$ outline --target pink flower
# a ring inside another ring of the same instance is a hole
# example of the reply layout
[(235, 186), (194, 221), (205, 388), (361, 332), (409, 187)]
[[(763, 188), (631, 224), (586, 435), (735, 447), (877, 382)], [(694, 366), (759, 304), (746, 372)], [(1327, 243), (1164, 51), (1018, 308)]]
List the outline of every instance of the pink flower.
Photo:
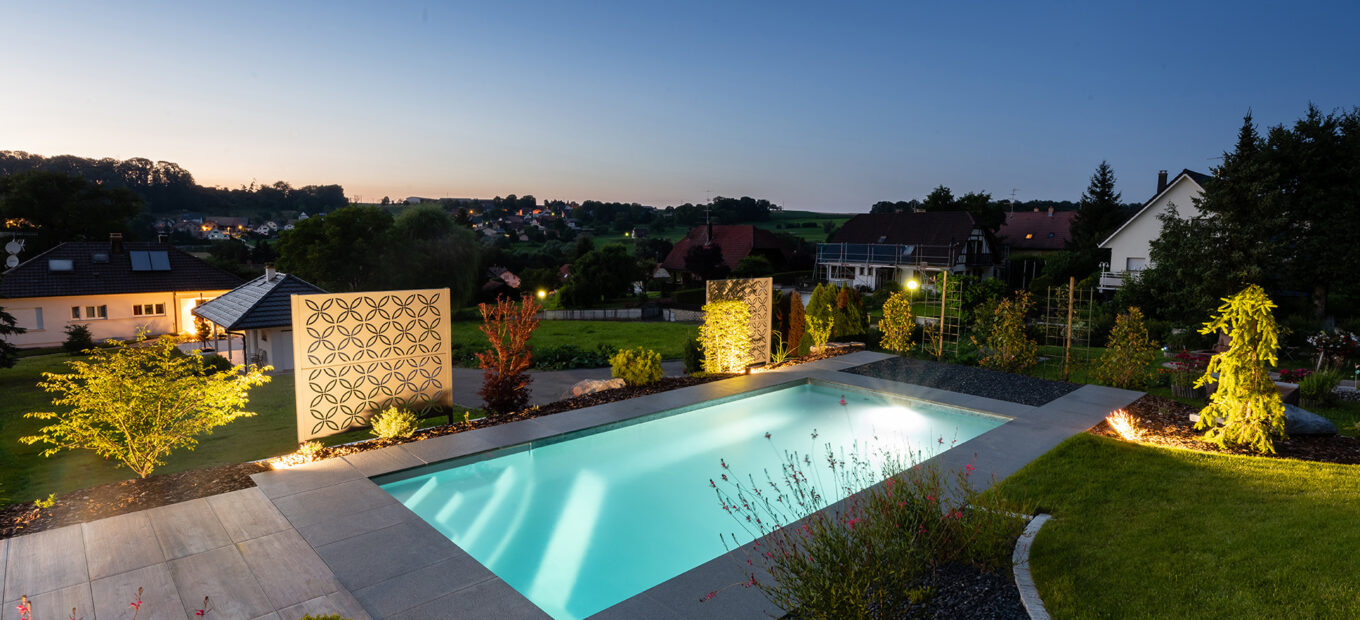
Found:
[(764, 435), (765, 439), (771, 439), (771, 434), (770, 432), (766, 432)]
[(943, 445), (943, 438), (941, 437), (937, 440), (938, 444)]

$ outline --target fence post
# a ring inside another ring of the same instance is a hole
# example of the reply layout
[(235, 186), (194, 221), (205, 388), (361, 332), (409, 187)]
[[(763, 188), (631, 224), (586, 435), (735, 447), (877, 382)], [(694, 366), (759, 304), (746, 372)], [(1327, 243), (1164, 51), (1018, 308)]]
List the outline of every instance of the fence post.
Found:
[(946, 301), (948, 288), (948, 269), (942, 272), (943, 277), (941, 289), (941, 309), (937, 343), (937, 361), (942, 361), (943, 345), (945, 326)]
[(1063, 378), (1065, 382), (1070, 379), (1070, 359), (1074, 306), (1075, 277), (1069, 276), (1068, 299), (1067, 326), (1065, 337), (1064, 358)]

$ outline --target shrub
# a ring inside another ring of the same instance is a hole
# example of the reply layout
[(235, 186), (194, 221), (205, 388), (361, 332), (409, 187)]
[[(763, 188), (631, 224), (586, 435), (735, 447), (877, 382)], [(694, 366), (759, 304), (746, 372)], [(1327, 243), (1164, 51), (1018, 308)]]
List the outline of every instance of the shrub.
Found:
[[(900, 610), (929, 597), (929, 588), (919, 585), (909, 589), (936, 566), (953, 562), (968, 563), (993, 572), (1009, 567), (1011, 545), (1025, 523), (1014, 515), (1028, 513), (1026, 507), (1006, 504), (994, 494), (976, 493), (969, 480), (973, 464), (950, 477), (932, 464), (913, 465), (899, 455), (886, 453), (879, 467), (865, 448), (835, 451), (828, 445), (824, 457), (815, 459), (793, 452), (786, 454), (781, 476), (739, 476), (724, 460), (720, 480), (710, 480), (720, 504), (755, 543), (741, 546), (750, 566), (758, 566), (771, 576), (768, 581), (757, 579), (753, 570), (744, 585), (761, 589), (771, 602), (801, 618), (874, 618), (883, 610)], [(849, 499), (833, 509), (830, 503), (850, 491)]]
[(1273, 440), (1284, 435), (1285, 415), (1282, 400), (1266, 369), (1277, 364), (1278, 334), (1272, 310), (1276, 306), (1259, 286), (1252, 285), (1230, 298), (1225, 298), (1216, 315), (1200, 329), (1201, 333), (1227, 332), (1232, 340), (1229, 348), (1211, 358), (1205, 375), (1195, 382), (1195, 388), (1215, 381), (1219, 384), (1196, 424), (1197, 429), (1206, 429), (1205, 440), (1223, 447), (1245, 446), (1262, 453), (1274, 453)]
[(419, 426), (419, 416), (413, 412), (393, 406), (373, 416), (370, 422), (372, 427), (371, 431), (374, 436), (384, 439), (407, 438), (412, 436)]
[(1283, 369), (1279, 371), (1280, 381), (1291, 383), (1299, 383), (1314, 371), (1304, 368), (1297, 369)]
[(705, 318), (700, 328), (700, 337), (705, 355), (704, 370), (710, 373), (726, 373), (741, 372), (751, 363), (750, 354), (750, 308), (745, 302), (733, 300), (711, 302), (703, 307)]
[(1182, 351), (1172, 358), (1170, 373), (1170, 385), (1178, 387), (1191, 387), (1203, 375), (1209, 360), (1207, 356), (1191, 354), (1187, 351)]
[(833, 338), (844, 338), (864, 335), (868, 330), (868, 320), (863, 308), (862, 298), (858, 292), (848, 287), (842, 286), (835, 294), (834, 308), (831, 315), (834, 319)]
[(492, 415), (501, 415), (524, 408), (528, 402), (531, 377), (524, 372), (530, 367), (533, 358), (528, 342), (539, 322), (536, 315), (540, 307), (532, 297), (525, 297), (518, 305), (500, 297), (495, 305), (478, 304), (484, 319), (480, 329), (487, 336), (491, 349), (476, 353), (480, 368), (484, 370), (483, 386), (479, 392)]
[(618, 351), (617, 347), (604, 343), (599, 343), (594, 350), (587, 350), (577, 346), (569, 344), (556, 347), (536, 347), (533, 352), (534, 362), (534, 367), (546, 370), (561, 370), (583, 368), (597, 368), (606, 366), (610, 364), (610, 358)]
[(70, 361), (71, 374), (44, 373), (40, 387), (59, 396), (52, 403), (70, 411), (27, 413), (25, 417), (56, 422), (38, 430), (36, 435), (21, 437), (22, 442), (29, 445), (40, 441), (53, 445), (42, 453), (47, 457), (66, 449), (88, 449), (107, 459), (116, 460), (145, 479), (171, 453), (181, 447), (192, 450), (197, 444), (196, 436), (253, 413), (244, 410), (249, 388), (269, 382), (261, 368), (249, 367), (241, 372), (207, 373), (202, 355), (179, 355), (174, 338), (165, 335), (150, 346), (128, 346), (121, 344), (93, 351), (89, 361)]
[(900, 354), (904, 354), (910, 351), (913, 345), (912, 337), (915, 324), (911, 303), (909, 295), (897, 290), (892, 294), (882, 306), (883, 317), (878, 324), (879, 329), (882, 334), (881, 344), (882, 348)]
[(94, 348), (94, 344), (92, 336), (88, 326), (81, 324), (70, 324), (64, 329), (66, 337), (62, 345), (64, 350), (70, 355), (79, 355), (86, 351)]
[(653, 384), (663, 376), (660, 353), (639, 347), (621, 350), (610, 359), (611, 375), (616, 378), (622, 378), (628, 386), (643, 386)]
[(1337, 371), (1325, 371), (1309, 373), (1299, 381), (1299, 394), (1302, 400), (1306, 402), (1308, 406), (1327, 406), (1335, 403), (1337, 399), (1335, 391), (1340, 384), (1341, 376)]
[(1037, 344), (1025, 333), (1025, 317), (1032, 303), (1031, 293), (1021, 291), (1013, 298), (998, 299), (994, 304), (983, 304), (983, 308), (990, 305), (990, 314), (981, 312), (971, 341), (984, 353), (979, 363), (983, 367), (1010, 372), (1024, 372), (1037, 363)]
[(685, 345), (683, 352), (683, 357), (684, 371), (688, 374), (692, 374), (700, 372), (704, 366), (704, 354), (700, 340), (691, 339), (687, 339)]
[(1132, 389), (1146, 387), (1155, 376), (1155, 370), (1151, 366), (1157, 354), (1157, 346), (1150, 340), (1141, 309), (1132, 306), (1127, 312), (1118, 315), (1114, 326), (1111, 330), (1107, 347), (1098, 361), (1094, 375), (1097, 381), (1119, 388)]
[(788, 306), (787, 332), (782, 336), (790, 355), (797, 355), (801, 352), (806, 325), (806, 318), (801, 296), (799, 292), (795, 290), (786, 297)]
[(228, 359), (220, 355), (210, 353), (206, 354), (202, 353), (193, 353), (203, 358), (203, 371), (209, 375), (233, 370), (234, 366)]
[(812, 348), (818, 351), (822, 351), (830, 339), (834, 325), (834, 317), (827, 317), (824, 319), (808, 315), (807, 320), (807, 325), (806, 334), (810, 338)]

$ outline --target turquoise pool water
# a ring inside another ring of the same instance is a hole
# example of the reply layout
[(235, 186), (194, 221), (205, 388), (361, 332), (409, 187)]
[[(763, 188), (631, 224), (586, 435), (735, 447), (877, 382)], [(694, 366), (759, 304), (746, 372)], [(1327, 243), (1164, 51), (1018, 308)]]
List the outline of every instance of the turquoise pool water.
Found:
[(646, 421), (388, 483), (381, 486), (555, 619), (585, 618), (726, 552), (720, 534), (743, 534), (731, 515), (722, 510), (709, 481), (724, 472), (720, 460), (739, 473), (779, 472), (786, 450), (812, 455), (814, 466), (824, 467), (826, 444), (838, 447), (891, 444), (929, 453), (980, 434), (1003, 423), (1005, 419), (932, 404), (900, 400), (873, 393), (802, 384)]

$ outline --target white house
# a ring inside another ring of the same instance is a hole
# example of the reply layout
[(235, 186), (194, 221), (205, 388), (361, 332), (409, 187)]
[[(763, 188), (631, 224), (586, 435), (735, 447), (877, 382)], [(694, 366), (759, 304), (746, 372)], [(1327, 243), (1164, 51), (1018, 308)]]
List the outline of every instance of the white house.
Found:
[(294, 367), (292, 346), (291, 295), (325, 293), (327, 292), (295, 276), (276, 272), (271, 264), (262, 275), (193, 309), (194, 314), (215, 324), (227, 332), (229, 344), (237, 334), (242, 337), (245, 362), (272, 366), (277, 370), (290, 370)]
[(60, 345), (66, 338), (66, 326), (78, 323), (87, 326), (96, 342), (108, 339), (131, 339), (141, 330), (148, 335), (195, 333), (192, 308), (239, 285), (241, 279), (165, 243), (123, 242), (120, 235), (107, 242), (66, 242), (35, 256), (4, 273), (0, 281), (0, 306), (17, 319), (17, 325), (27, 332), (6, 337), (17, 347), (40, 347)]
[(1200, 215), (1195, 202), (1202, 194), (1205, 182), (1213, 177), (1185, 169), (1168, 182), (1166, 171), (1159, 171), (1157, 192), (1142, 208), (1098, 246), (1111, 251), (1111, 259), (1108, 269), (1101, 273), (1099, 289), (1112, 290), (1120, 287), (1127, 278), (1136, 277), (1139, 272), (1152, 266), (1149, 251), (1151, 242), (1160, 236), (1162, 226), (1159, 216), (1174, 206), (1180, 218), (1187, 219)]

